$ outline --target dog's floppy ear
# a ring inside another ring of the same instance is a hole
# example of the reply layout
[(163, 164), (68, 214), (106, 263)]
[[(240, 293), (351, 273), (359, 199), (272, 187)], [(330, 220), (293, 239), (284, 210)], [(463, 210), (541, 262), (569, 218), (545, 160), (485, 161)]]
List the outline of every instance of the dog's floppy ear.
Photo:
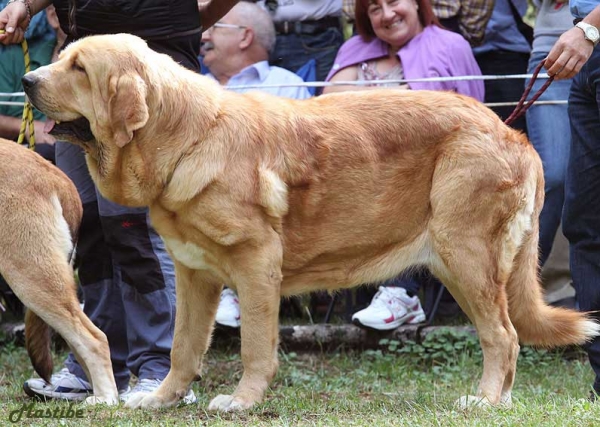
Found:
[(133, 139), (133, 132), (145, 126), (149, 118), (148, 107), (146, 101), (146, 85), (142, 78), (135, 74), (126, 73), (114, 78), (117, 82), (111, 81), (110, 83), (112, 87), (108, 108), (108, 122), (109, 130), (112, 134), (112, 139), (120, 149)]

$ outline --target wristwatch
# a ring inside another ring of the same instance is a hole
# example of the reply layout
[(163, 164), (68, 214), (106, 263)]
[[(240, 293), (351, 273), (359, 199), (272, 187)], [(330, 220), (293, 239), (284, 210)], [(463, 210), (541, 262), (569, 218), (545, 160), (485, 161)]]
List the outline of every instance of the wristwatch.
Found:
[(599, 43), (600, 39), (600, 34), (599, 30), (595, 26), (588, 24), (584, 22), (578, 22), (575, 26), (581, 29), (584, 33), (585, 39), (591, 41), (595, 47)]

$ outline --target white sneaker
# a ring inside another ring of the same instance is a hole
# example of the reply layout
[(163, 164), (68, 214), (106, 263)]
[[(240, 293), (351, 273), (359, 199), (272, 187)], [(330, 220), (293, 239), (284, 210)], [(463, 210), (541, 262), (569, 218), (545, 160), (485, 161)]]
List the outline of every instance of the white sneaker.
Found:
[(26, 394), (31, 397), (39, 398), (43, 400), (52, 399), (62, 399), (74, 401), (80, 401), (93, 394), (93, 390), (90, 383), (73, 374), (66, 368), (63, 368), (59, 371), (51, 376), (51, 380), (49, 384), (40, 378), (32, 378), (24, 382), (23, 388)]
[(425, 321), (425, 315), (417, 296), (409, 297), (404, 288), (398, 287), (390, 287), (380, 286), (370, 305), (366, 308), (356, 313), (352, 317), (352, 322), (357, 325), (379, 330), (389, 330), (394, 329), (405, 323), (412, 324), (420, 323)]
[[(93, 395), (92, 385), (83, 379), (73, 374), (65, 367), (58, 372), (52, 375), (50, 384), (46, 383), (42, 378), (32, 378), (25, 381), (23, 388), (26, 394), (31, 397), (44, 400), (61, 399), (72, 401), (81, 401)], [(120, 395), (129, 393), (131, 389), (128, 385), (126, 389), (117, 391)]]
[(240, 312), (239, 301), (236, 293), (232, 290), (226, 287), (222, 292), (220, 301), (215, 320), (218, 324), (234, 328), (239, 328), (241, 324), (240, 319)]
[[(129, 389), (128, 391), (119, 395), (120, 400), (125, 403), (129, 400), (130, 397), (137, 393), (141, 393), (148, 394), (154, 392), (162, 384), (162, 380), (156, 379), (140, 379), (134, 387)], [(197, 400), (196, 396), (193, 390), (191, 388), (186, 395), (182, 400), (181, 403), (187, 405), (195, 403)]]

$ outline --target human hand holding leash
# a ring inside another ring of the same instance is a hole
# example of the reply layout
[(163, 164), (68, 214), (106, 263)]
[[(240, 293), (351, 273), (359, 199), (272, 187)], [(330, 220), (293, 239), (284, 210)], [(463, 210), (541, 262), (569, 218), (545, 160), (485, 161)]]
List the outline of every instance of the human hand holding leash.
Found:
[[(35, 120), (34, 123), (34, 128), (35, 142), (37, 143), (53, 145), (56, 141), (55, 138), (44, 131), (45, 121)], [(30, 132), (27, 132), (26, 135), (30, 135)], [(30, 138), (27, 138), (28, 143)]]
[(52, 3), (51, 0), (15, 0), (8, 3), (4, 9), (0, 10), (0, 43), (4, 45), (20, 43), (24, 40), (24, 35), (33, 15), (44, 9)]
[[(577, 74), (590, 57), (597, 42), (593, 42), (587, 35), (587, 31), (579, 27), (574, 27), (562, 34), (562, 35), (553, 47), (545, 61), (545, 67), (549, 75), (554, 76), (556, 80), (571, 78)], [(596, 30), (600, 25), (600, 6), (598, 6), (584, 18), (583, 23), (577, 25), (584, 25), (596, 27)]]
[(16, 1), (8, 4), (0, 13), (0, 43), (5, 45), (10, 44), (19, 43), (24, 39), (24, 35), (30, 20), (30, 18), (26, 4), (20, 1)]
[(556, 80), (572, 78), (576, 75), (590, 57), (594, 47), (592, 43), (584, 38), (583, 32), (578, 28), (574, 27), (563, 34), (552, 48), (546, 59), (546, 68), (549, 75), (554, 76)]

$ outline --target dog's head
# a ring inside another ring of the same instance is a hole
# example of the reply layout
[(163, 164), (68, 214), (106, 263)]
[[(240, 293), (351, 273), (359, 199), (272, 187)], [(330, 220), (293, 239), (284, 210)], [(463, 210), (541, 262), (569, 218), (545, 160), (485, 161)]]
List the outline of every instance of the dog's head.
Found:
[(113, 143), (120, 148), (131, 142), (135, 131), (145, 126), (149, 118), (148, 109), (146, 102), (146, 84), (143, 78), (144, 72), (143, 56), (149, 49), (144, 41), (135, 36), (120, 34), (120, 35), (88, 37), (69, 45), (61, 54), (58, 61), (26, 74), (22, 79), (24, 88), (33, 105), (55, 122), (49, 133), (60, 139), (64, 139), (82, 145), (92, 156), (97, 149), (94, 139), (106, 144)]
[(142, 134), (153, 134), (148, 126), (154, 122), (150, 116), (148, 104), (149, 94), (149, 73), (152, 63), (160, 63), (162, 56), (152, 62), (147, 58), (157, 54), (150, 50), (143, 40), (131, 35), (119, 34), (87, 37), (71, 44), (63, 51), (56, 62), (26, 74), (23, 78), (23, 86), (33, 105), (45, 114), (55, 125), (46, 127), (57, 139), (66, 140), (81, 146), (85, 149), (88, 166), (92, 177), (104, 196), (116, 202), (132, 206), (145, 206), (156, 196), (160, 183), (157, 179), (153, 180), (151, 167), (145, 164), (146, 158), (128, 152), (139, 150), (130, 143), (134, 140), (140, 142), (145, 139)]

